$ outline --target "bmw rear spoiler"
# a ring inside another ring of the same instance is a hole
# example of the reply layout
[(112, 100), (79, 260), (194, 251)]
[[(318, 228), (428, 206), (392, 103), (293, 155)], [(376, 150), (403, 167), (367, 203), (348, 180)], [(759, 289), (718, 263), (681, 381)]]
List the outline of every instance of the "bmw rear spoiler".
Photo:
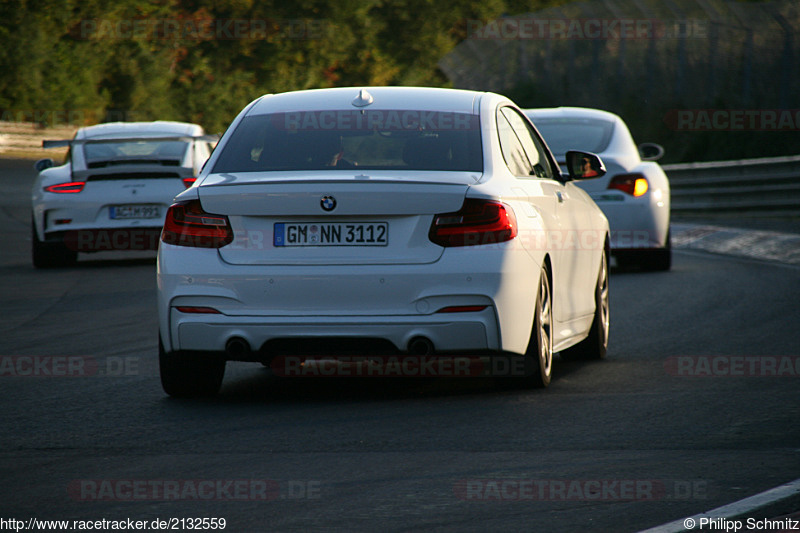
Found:
[(191, 136), (142, 137), (118, 138), (86, 139), (48, 140), (42, 140), (42, 147), (46, 149), (71, 146), (82, 144), (98, 144), (109, 143), (132, 142), (146, 142), (187, 141), (198, 140), (208, 142), (217, 142), (221, 136), (214, 134), (209, 135)]

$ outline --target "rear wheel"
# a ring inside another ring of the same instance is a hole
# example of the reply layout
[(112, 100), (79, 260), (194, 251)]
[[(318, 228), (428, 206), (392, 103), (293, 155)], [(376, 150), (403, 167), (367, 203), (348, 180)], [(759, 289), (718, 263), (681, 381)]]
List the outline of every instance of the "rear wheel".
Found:
[(540, 280), (536, 303), (534, 320), (531, 335), (526, 353), (526, 370), (525, 385), (532, 387), (544, 388), (550, 384), (552, 376), (553, 353), (552, 348), (553, 344), (552, 333), (552, 294), (547, 267), (542, 267), (540, 274)]
[(219, 391), (224, 375), (226, 360), (220, 355), (204, 352), (192, 352), (186, 351), (166, 352), (159, 337), (159, 364), (162, 387), (167, 394), (174, 397), (192, 397), (213, 396)]
[(35, 225), (32, 221), (32, 259), (33, 265), (37, 268), (53, 268), (70, 266), (76, 263), (77, 259), (77, 251), (69, 250), (65, 244), (61, 243), (49, 243), (41, 241), (38, 237)]
[(601, 264), (595, 289), (595, 314), (589, 334), (584, 340), (574, 346), (563, 351), (562, 355), (567, 358), (584, 359), (601, 359), (606, 357), (610, 325), (610, 300), (609, 283), (608, 260), (605, 250), (602, 255)]

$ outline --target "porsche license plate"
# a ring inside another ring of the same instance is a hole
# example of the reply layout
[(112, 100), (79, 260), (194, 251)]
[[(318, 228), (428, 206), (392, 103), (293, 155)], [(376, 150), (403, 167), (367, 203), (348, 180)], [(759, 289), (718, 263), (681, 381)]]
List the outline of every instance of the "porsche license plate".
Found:
[(155, 219), (160, 218), (161, 214), (160, 206), (156, 205), (122, 205), (118, 206), (110, 206), (110, 219)]

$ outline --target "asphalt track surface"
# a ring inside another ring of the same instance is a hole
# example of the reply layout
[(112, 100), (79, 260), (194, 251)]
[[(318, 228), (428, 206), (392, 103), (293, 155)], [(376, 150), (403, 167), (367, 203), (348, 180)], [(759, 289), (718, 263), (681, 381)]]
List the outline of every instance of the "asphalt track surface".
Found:
[(229, 363), (220, 395), (208, 400), (173, 400), (161, 391), (157, 369), (154, 253), (84, 255), (74, 268), (37, 271), (30, 264), (30, 162), (0, 161), (0, 301), (3, 319), (0, 324), (0, 518), (82, 520), (225, 518), (227, 531), (577, 531), (637, 531), (702, 512), (800, 478), (800, 333), (800, 268), (782, 261), (708, 252), (697, 240), (675, 252), (672, 272), (611, 271), (611, 342), (608, 359), (598, 362), (556, 361), (553, 383), (547, 390), (514, 389), (498, 379), (442, 378), (278, 378), (257, 364)]

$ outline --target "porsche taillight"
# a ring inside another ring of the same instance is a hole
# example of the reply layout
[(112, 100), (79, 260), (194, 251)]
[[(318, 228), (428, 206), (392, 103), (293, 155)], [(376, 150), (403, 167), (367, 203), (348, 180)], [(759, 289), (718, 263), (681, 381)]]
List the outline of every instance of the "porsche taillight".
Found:
[(470, 246), (501, 243), (515, 238), (518, 230), (515, 214), (510, 206), (497, 201), (478, 199), (466, 199), (460, 211), (435, 215), (429, 233), (429, 239), (434, 243), (444, 247)]
[(58, 193), (62, 194), (67, 193), (80, 193), (83, 189), (85, 185), (86, 181), (73, 181), (73, 182), (50, 185), (51, 186), (44, 187), (44, 191), (52, 193)]
[(199, 200), (191, 200), (175, 203), (169, 208), (161, 236), (162, 242), (180, 246), (208, 248), (220, 248), (232, 242), (234, 235), (227, 216), (208, 213), (204, 211)]

